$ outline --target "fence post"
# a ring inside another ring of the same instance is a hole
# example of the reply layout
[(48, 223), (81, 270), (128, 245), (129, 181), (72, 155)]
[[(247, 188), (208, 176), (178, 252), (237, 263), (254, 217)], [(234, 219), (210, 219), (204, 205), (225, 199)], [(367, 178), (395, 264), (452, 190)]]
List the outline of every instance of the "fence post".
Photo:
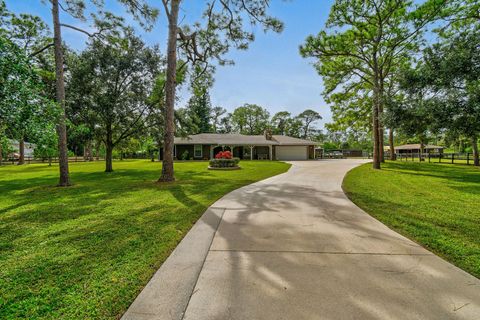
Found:
[(452, 153), (451, 162), (453, 165), (454, 163), (454, 155), (456, 154)]
[(439, 163), (441, 163), (441, 158), (442, 160), (443, 153), (440, 153), (439, 158)]
[(429, 151), (428, 156), (428, 161), (430, 164), (431, 160), (431, 155)]
[(467, 165), (469, 165), (469, 154), (467, 151)]

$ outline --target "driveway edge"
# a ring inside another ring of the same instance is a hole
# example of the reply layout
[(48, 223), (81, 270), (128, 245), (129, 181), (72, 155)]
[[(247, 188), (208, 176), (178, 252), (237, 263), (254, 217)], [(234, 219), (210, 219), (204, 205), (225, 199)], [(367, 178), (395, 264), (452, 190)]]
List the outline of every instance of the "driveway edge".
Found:
[(153, 276), (122, 317), (121, 320), (178, 320), (182, 319), (208, 252), (225, 210), (224, 208), (215, 208), (209, 207)]

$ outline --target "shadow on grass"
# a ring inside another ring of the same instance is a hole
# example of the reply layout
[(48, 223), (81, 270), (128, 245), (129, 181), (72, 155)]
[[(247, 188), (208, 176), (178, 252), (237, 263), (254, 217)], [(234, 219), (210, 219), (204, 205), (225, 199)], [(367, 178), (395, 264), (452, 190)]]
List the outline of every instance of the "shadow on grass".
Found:
[(119, 166), (113, 173), (105, 174), (100, 166), (87, 164), (73, 168), (71, 175), (74, 186), (67, 188), (54, 187), (58, 179), (56, 169), (42, 171), (46, 167), (36, 166), (7, 170), (8, 174), (0, 177), (0, 285), (2, 293), (0, 308), (0, 318), (110, 318), (117, 318), (119, 313), (123, 312), (133, 299), (139, 286), (143, 285), (209, 205), (227, 192), (252, 181), (247, 173), (253, 173), (253, 168), (240, 175), (231, 176), (207, 171), (205, 163), (180, 165), (176, 173), (177, 182), (170, 184), (160, 184), (156, 182), (160, 174), (160, 165), (142, 164), (139, 169), (134, 162), (129, 168)]

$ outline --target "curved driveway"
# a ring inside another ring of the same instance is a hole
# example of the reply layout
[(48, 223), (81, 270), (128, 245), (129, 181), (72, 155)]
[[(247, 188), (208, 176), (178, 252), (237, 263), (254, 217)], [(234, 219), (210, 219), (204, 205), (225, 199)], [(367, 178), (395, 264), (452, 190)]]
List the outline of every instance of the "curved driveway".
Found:
[[(347, 171), (365, 161), (362, 160), (326, 160), (317, 161), (293, 162), (292, 168), (286, 173), (236, 190), (215, 203), (210, 210), (220, 212), (218, 223), (210, 223), (209, 228), (214, 230), (201, 260), (197, 261), (198, 270), (192, 278), (190, 291), (182, 303), (171, 302), (182, 310), (180, 316), (170, 309), (165, 317), (166, 309), (159, 304), (164, 297), (154, 286), (147, 287), (148, 294), (140, 295), (138, 299), (158, 299), (152, 304), (143, 304), (143, 316), (152, 311), (152, 319), (215, 320), (348, 319), (480, 319), (480, 280), (453, 266), (411, 241), (391, 230), (364, 212), (347, 199), (341, 188), (343, 178)], [(135, 305), (140, 307), (142, 301), (135, 301), (126, 319), (146, 319), (151, 317), (135, 316)], [(151, 280), (164, 284), (166, 275), (159, 274)], [(187, 274), (180, 272), (179, 281)]]

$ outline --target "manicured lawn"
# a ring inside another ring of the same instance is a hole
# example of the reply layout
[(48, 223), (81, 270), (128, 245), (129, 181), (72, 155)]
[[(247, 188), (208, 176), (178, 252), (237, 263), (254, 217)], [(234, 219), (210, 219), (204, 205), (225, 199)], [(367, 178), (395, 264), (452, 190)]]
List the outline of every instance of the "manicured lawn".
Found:
[(177, 182), (165, 185), (154, 183), (160, 175), (161, 163), (142, 160), (114, 162), (115, 173), (104, 174), (104, 162), (71, 164), (72, 179), (75, 185), (69, 188), (57, 188), (57, 167), (38, 165), (0, 167), (0, 319), (118, 319), (149, 279), (208, 206), (228, 192), (242, 186), (287, 171), (290, 165), (281, 162), (259, 161), (241, 161), (242, 171), (208, 171), (206, 162), (175, 163)]
[(385, 163), (383, 171), (376, 171), (371, 168), (371, 164), (363, 165), (352, 170), (348, 173), (343, 183), (343, 187), (349, 197), (360, 207), (387, 225), (404, 235), (416, 241), (435, 253), (470, 273), (480, 278), (480, 170), (471, 166), (434, 164), (398, 161)]

